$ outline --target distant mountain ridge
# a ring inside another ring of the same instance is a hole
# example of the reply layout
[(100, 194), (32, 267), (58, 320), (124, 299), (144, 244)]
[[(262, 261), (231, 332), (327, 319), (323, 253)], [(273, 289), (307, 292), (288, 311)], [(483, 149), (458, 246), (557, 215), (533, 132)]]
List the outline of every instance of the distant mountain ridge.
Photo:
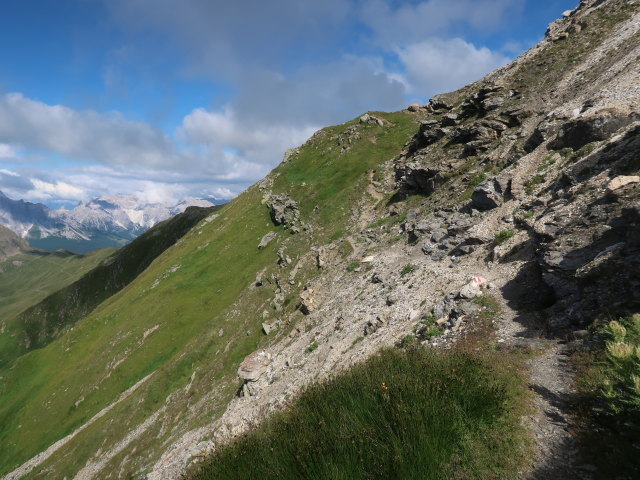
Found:
[(49, 250), (54, 250), (62, 248), (83, 253), (99, 248), (110, 247), (120, 247), (163, 220), (185, 211), (188, 206), (210, 207), (215, 204), (205, 199), (187, 198), (176, 205), (169, 203), (150, 203), (142, 201), (134, 195), (117, 195), (101, 197), (82, 203), (70, 210), (63, 208), (54, 210), (42, 204), (12, 199), (0, 192), (0, 224), (8, 228), (24, 239), (33, 247)]

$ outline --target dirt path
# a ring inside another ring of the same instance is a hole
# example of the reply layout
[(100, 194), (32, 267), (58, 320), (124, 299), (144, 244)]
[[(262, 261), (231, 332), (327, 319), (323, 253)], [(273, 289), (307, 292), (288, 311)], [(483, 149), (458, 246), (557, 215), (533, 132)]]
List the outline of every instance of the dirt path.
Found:
[(591, 474), (592, 466), (579, 464), (578, 451), (578, 442), (573, 433), (573, 421), (568, 400), (575, 390), (573, 380), (574, 372), (568, 361), (568, 352), (563, 341), (556, 338), (543, 338), (542, 333), (542, 320), (531, 313), (522, 314), (512, 309), (504, 299), (500, 297), (503, 313), (497, 332), (499, 342), (509, 345), (528, 345), (537, 353), (529, 362), (530, 371), (529, 388), (534, 394), (534, 411), (524, 419), (525, 423), (532, 431), (535, 447), (532, 469), (522, 474), (520, 480), (553, 480), (576, 479), (589, 480), (593, 478)]

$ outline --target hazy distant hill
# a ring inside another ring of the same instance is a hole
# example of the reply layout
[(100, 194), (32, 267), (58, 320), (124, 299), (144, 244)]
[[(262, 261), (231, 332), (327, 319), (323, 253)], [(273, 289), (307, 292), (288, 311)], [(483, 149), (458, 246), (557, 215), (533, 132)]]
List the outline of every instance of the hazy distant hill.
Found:
[(100, 248), (122, 246), (159, 222), (184, 211), (189, 206), (209, 207), (214, 204), (207, 200), (191, 198), (186, 199), (176, 205), (168, 203), (149, 203), (141, 201), (134, 195), (117, 195), (97, 198), (81, 204), (70, 210), (64, 209), (53, 210), (42, 204), (11, 199), (0, 192), (0, 223), (28, 241), (31, 246), (51, 251), (61, 249), (84, 253)]

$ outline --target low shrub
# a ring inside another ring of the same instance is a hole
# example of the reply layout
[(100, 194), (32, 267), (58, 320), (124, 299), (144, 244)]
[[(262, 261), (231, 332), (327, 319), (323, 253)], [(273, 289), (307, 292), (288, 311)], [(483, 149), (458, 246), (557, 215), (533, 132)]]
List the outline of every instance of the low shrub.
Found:
[(610, 322), (597, 330), (594, 338), (601, 338), (600, 345), (594, 352), (578, 356), (579, 375), (578, 380), (580, 395), (580, 409), (585, 419), (585, 425), (591, 425), (583, 432), (586, 455), (599, 466), (603, 478), (638, 478), (640, 474), (640, 465), (638, 461), (638, 446), (637, 441), (640, 437), (640, 313), (627, 318), (621, 318)]

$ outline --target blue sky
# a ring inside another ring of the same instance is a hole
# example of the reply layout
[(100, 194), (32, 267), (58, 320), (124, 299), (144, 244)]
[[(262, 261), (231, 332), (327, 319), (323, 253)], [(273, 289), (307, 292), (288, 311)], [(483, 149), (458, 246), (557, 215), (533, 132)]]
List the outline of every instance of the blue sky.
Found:
[(177, 201), (187, 196), (230, 198), (277, 166), (285, 149), (300, 144), (319, 127), (348, 120), (367, 110), (397, 110), (413, 102), (425, 103), (431, 95), (457, 88), (504, 64), (542, 38), (547, 24), (578, 4), (577, 0), (298, 0), (246, 0), (238, 2), (207, 0), (25, 0), (3, 3), (0, 32), (0, 189), (10, 196), (54, 205), (69, 205), (100, 195), (131, 192), (148, 201)]

